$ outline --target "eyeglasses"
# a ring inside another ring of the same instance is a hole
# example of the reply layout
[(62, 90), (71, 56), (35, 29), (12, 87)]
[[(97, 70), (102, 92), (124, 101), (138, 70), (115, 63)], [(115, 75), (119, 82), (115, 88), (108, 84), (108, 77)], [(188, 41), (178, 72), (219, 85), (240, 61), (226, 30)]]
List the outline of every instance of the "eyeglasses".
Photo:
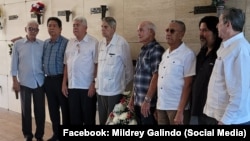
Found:
[(38, 32), (40, 30), (37, 28), (28, 27), (28, 30), (31, 32)]
[(80, 52), (80, 45), (78, 44), (76, 46), (78, 51), (78, 55)]
[(173, 34), (178, 30), (172, 29), (167, 28), (166, 30), (167, 34), (169, 31), (172, 35)]

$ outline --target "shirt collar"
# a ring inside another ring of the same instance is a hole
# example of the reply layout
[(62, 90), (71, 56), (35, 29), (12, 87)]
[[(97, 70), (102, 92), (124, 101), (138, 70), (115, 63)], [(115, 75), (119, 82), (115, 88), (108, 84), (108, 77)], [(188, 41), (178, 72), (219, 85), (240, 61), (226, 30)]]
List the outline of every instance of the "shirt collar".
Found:
[(88, 42), (90, 37), (89, 36), (87, 33), (81, 41), (79, 41), (75, 38), (74, 42)]
[(221, 44), (222, 47), (229, 47), (229, 45), (230, 45), (237, 40), (241, 38), (244, 38), (244, 36), (242, 32), (240, 33), (239, 33), (225, 41), (224, 40)]
[[(54, 43), (60, 42), (58, 41), (62, 38), (61, 35), (59, 36), (58, 37)], [(52, 43), (51, 39), (50, 38), (49, 42)]]
[(145, 49), (146, 50), (152, 46), (156, 43), (156, 39), (153, 39), (152, 41), (142, 47), (142, 49)]
[[(109, 44), (110, 45), (115, 45), (118, 39), (118, 35), (115, 33), (114, 33), (112, 38)], [(105, 39), (105, 44), (107, 44), (106, 40)]]
[[(23, 41), (24, 41), (24, 43), (30, 42), (27, 37), (26, 35)], [(36, 38), (34, 42), (38, 43), (38, 42)]]
[(184, 48), (186, 47), (184, 46), (186, 46), (184, 42), (182, 42), (179, 47), (178, 47), (172, 51), (170, 52), (172, 53), (169, 53), (170, 48), (168, 48), (167, 53), (172, 54), (173, 53), (178, 52)]

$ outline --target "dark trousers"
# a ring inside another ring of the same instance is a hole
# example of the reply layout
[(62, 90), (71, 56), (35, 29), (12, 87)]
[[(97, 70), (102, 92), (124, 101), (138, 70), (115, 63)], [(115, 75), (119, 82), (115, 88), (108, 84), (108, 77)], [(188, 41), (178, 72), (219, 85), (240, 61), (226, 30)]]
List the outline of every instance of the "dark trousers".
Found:
[(199, 117), (198, 121), (200, 124), (207, 125), (218, 125), (218, 121), (214, 118), (208, 116), (204, 114), (203, 115), (202, 117)]
[(136, 106), (135, 104), (134, 108), (137, 120), (138, 125), (157, 125), (157, 120), (155, 118), (154, 114), (156, 110), (156, 107), (150, 107), (150, 113), (151, 113), (148, 117), (144, 117), (141, 113), (141, 106)]
[(112, 112), (115, 106), (115, 105), (119, 103), (123, 95), (121, 94), (120, 94), (113, 96), (103, 96), (98, 94), (97, 98), (98, 102), (98, 106), (99, 118), (100, 125), (105, 125), (110, 113)]
[(96, 123), (96, 103), (97, 99), (95, 94), (93, 97), (89, 97), (88, 94), (88, 89), (69, 89), (68, 91), (69, 93), (68, 98), (69, 102), (70, 120), (70, 124), (73, 125), (95, 125)]
[(21, 105), (22, 123), (22, 127), (23, 135), (28, 138), (32, 138), (33, 137), (32, 128), (32, 124), (31, 103), (32, 103), (31, 99), (33, 96), (34, 113), (36, 126), (35, 135), (36, 138), (42, 138), (44, 135), (45, 117), (45, 96), (43, 87), (40, 87), (33, 89), (23, 86), (20, 86), (21, 91), (20, 92)]
[[(69, 111), (68, 98), (65, 97), (62, 93), (62, 84), (63, 76), (59, 76), (61, 77), (46, 77), (44, 87), (45, 85), (45, 92), (47, 97), (48, 105), (49, 112), (52, 125), (53, 134), (54, 138), (58, 138), (59, 126), (61, 123), (61, 114), (62, 116), (62, 123), (63, 125), (67, 125), (70, 123), (69, 118)], [(61, 113), (60, 111), (61, 109)]]
[[(214, 118), (208, 116), (204, 114), (204, 115), (201, 120), (202, 120), (202, 124), (203, 123), (206, 125), (218, 125), (218, 121)], [(246, 122), (238, 124), (230, 124), (233, 125), (250, 125), (250, 121), (249, 121), (247, 122)]]

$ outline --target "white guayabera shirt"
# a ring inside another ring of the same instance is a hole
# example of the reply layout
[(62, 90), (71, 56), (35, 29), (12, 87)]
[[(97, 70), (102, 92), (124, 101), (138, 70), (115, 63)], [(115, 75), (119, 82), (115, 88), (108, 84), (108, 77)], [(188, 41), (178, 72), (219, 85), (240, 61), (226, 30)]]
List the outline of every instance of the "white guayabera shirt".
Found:
[(208, 88), (208, 92), (206, 104), (204, 108), (204, 113), (209, 116), (214, 118), (219, 121), (225, 124), (239, 124), (244, 123), (250, 121), (250, 68), (249, 61), (250, 63), (250, 45), (243, 35), (243, 33), (239, 33), (226, 41), (222, 42), (221, 46), (217, 52), (217, 59), (211, 75), (209, 84)]

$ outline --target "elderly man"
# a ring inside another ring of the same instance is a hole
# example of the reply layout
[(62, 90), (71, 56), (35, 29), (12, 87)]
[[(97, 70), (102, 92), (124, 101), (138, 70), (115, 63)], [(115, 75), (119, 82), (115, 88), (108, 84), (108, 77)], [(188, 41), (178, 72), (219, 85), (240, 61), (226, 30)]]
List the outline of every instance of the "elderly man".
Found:
[(189, 122), (189, 97), (190, 95), (193, 76), (195, 75), (195, 67), (196, 59), (195, 54), (182, 40), (184, 36), (186, 29), (185, 24), (181, 21), (176, 20), (172, 20), (168, 26), (166, 30), (166, 39), (169, 47), (162, 56), (162, 60), (159, 66), (158, 91), (157, 110), (158, 124), (163, 125), (168, 124), (173, 125), (188, 124)]
[(98, 60), (98, 70), (96, 80), (96, 88), (98, 96), (97, 98), (98, 102), (99, 118), (101, 125), (105, 125), (109, 115), (113, 110), (115, 104), (119, 103), (121, 98), (122, 98), (122, 94), (125, 90), (127, 86), (132, 79), (133, 73), (133, 69), (131, 56), (130, 47), (127, 41), (121, 36), (116, 33), (116, 24), (117, 26), (116, 20), (112, 17), (106, 17), (102, 19), (102, 23), (101, 28), (104, 39), (100, 41), (99, 45)]
[(165, 50), (163, 46), (162, 46), (155, 40), (156, 30), (155, 24), (150, 21), (142, 21), (138, 26), (138, 30), (137, 30), (139, 42), (143, 44), (138, 58), (136, 63), (134, 79), (133, 95), (132, 95), (128, 106), (129, 106), (130, 110), (134, 111), (137, 117), (137, 123), (141, 125), (156, 125), (157, 121), (154, 115), (156, 111), (157, 90), (158, 68), (159, 64), (161, 61), (161, 57)]
[(34, 110), (34, 114), (36, 122), (36, 126), (35, 137), (38, 141), (42, 141), (44, 136), (45, 116), (45, 97), (43, 85), (44, 85), (44, 73), (42, 67), (42, 62), (43, 50), (44, 42), (36, 38), (39, 31), (39, 25), (35, 20), (30, 20), (25, 28), (26, 33), (27, 33), (26, 37), (15, 41), (13, 48), (11, 64), (11, 74), (13, 78), (13, 91), (20, 91), (21, 102), (22, 124), (22, 128), (23, 134), (26, 140), (27, 141), (32, 141), (33, 136), (32, 129), (32, 120), (31, 107), (32, 99), (33, 97)]
[(207, 100), (203, 111), (208, 117), (206, 120), (206, 124), (211, 124), (218, 125), (216, 124), (236, 125), (234, 124), (250, 125), (250, 92), (249, 88), (250, 84), (250, 68), (249, 64), (250, 60), (250, 44), (244, 36), (243, 31), (242, 33), (245, 22), (245, 16), (244, 12), (240, 9), (232, 8), (228, 8), (230, 9), (225, 9), (219, 18), (219, 22), (217, 26), (220, 38), (222, 38), (222, 42), (220, 47), (217, 52), (217, 57), (211, 76), (209, 83), (208, 88)]
[(70, 39), (66, 48), (64, 59), (64, 65), (65, 63), (63, 82), (62, 88), (63, 94), (67, 97), (69, 101), (70, 123), (72, 125), (95, 125), (96, 123), (95, 119), (96, 115), (96, 102), (95, 85), (94, 80), (96, 73), (97, 53), (97, 49), (98, 43), (97, 39), (87, 33), (87, 20), (83, 17), (80, 16), (73, 19), (73, 32), (76, 38)]

